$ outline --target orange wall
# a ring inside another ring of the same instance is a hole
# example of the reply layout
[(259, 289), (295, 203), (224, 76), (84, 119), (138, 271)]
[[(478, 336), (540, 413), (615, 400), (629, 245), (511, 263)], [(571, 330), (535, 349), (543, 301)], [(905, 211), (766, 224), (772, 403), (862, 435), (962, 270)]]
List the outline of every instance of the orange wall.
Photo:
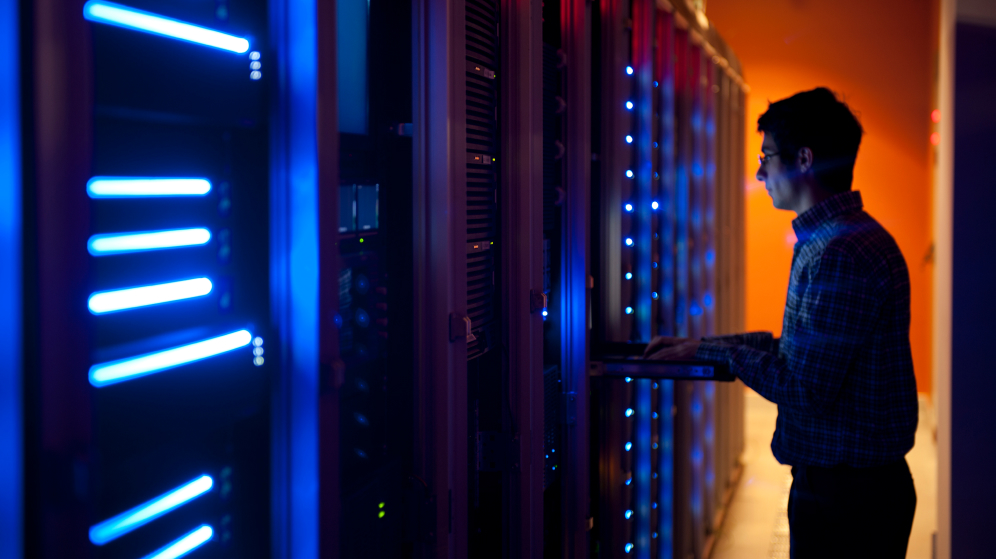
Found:
[(796, 214), (774, 209), (762, 184), (754, 179), (762, 137), (755, 132), (757, 118), (771, 102), (817, 86), (826, 86), (842, 94), (861, 122), (866, 132), (856, 163), (854, 189), (861, 191), (867, 211), (894, 235), (910, 269), (912, 296), (911, 342), (919, 391), (930, 392), (930, 321), (931, 265), (925, 260), (931, 244), (930, 114), (932, 85), (932, 0), (708, 0), (706, 15), (740, 59), (750, 88), (747, 110), (747, 166), (745, 173), (747, 196), (747, 327), (751, 330), (768, 330), (780, 333), (794, 238), (790, 222)]

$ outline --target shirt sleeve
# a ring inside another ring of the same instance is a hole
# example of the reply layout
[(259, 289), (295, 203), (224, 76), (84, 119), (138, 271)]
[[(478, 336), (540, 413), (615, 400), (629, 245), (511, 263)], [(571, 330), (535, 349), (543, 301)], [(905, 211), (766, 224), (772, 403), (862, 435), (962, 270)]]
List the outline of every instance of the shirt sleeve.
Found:
[(784, 327), (793, 329), (790, 344), (783, 343), (779, 354), (773, 354), (745, 345), (729, 345), (707, 342), (700, 345), (695, 358), (717, 362), (727, 362), (733, 372), (748, 386), (770, 401), (812, 415), (821, 415), (834, 403), (853, 360), (870, 334), (881, 306), (880, 283), (872, 279), (877, 275), (861, 269), (850, 255), (831, 243), (821, 257), (818, 268), (804, 289), (797, 321)]
[(730, 346), (746, 346), (761, 351), (774, 354), (778, 354), (779, 338), (774, 338), (771, 332), (757, 331), (731, 335), (703, 337), (701, 341), (706, 343)]

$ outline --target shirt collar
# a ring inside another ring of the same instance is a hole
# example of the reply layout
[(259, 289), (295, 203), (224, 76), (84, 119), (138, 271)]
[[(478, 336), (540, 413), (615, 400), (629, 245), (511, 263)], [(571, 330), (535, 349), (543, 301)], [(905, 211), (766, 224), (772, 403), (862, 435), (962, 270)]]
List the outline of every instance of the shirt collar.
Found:
[(824, 223), (837, 217), (858, 212), (864, 209), (860, 193), (856, 190), (836, 194), (805, 211), (792, 221), (792, 225), (799, 243), (804, 242)]

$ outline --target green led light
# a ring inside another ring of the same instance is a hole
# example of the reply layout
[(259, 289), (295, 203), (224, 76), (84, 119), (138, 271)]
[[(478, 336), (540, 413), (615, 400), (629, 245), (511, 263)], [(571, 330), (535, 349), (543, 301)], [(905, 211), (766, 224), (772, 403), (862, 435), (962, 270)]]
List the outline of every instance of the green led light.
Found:
[(363, 243), (364, 241), (363, 237), (362, 239), (361, 237), (359, 240), (360, 243)]
[(384, 502), (380, 502), (378, 506), (381, 510), (382, 509), (385, 507), (385, 503)]
[(380, 511), (378, 514), (378, 518), (383, 518), (385, 515), (386, 514), (385, 511)]

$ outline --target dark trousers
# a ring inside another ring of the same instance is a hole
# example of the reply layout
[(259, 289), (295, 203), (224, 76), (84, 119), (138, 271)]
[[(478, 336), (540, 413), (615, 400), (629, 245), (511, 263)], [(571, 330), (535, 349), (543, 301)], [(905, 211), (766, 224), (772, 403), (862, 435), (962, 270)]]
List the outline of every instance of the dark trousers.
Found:
[(873, 558), (878, 559), (905, 559), (916, 505), (916, 496), (913, 482), (907, 463), (904, 459), (891, 465), (869, 468), (796, 466), (792, 468), (793, 479), (788, 506), (792, 559), (809, 559), (813, 558), (842, 559)]

